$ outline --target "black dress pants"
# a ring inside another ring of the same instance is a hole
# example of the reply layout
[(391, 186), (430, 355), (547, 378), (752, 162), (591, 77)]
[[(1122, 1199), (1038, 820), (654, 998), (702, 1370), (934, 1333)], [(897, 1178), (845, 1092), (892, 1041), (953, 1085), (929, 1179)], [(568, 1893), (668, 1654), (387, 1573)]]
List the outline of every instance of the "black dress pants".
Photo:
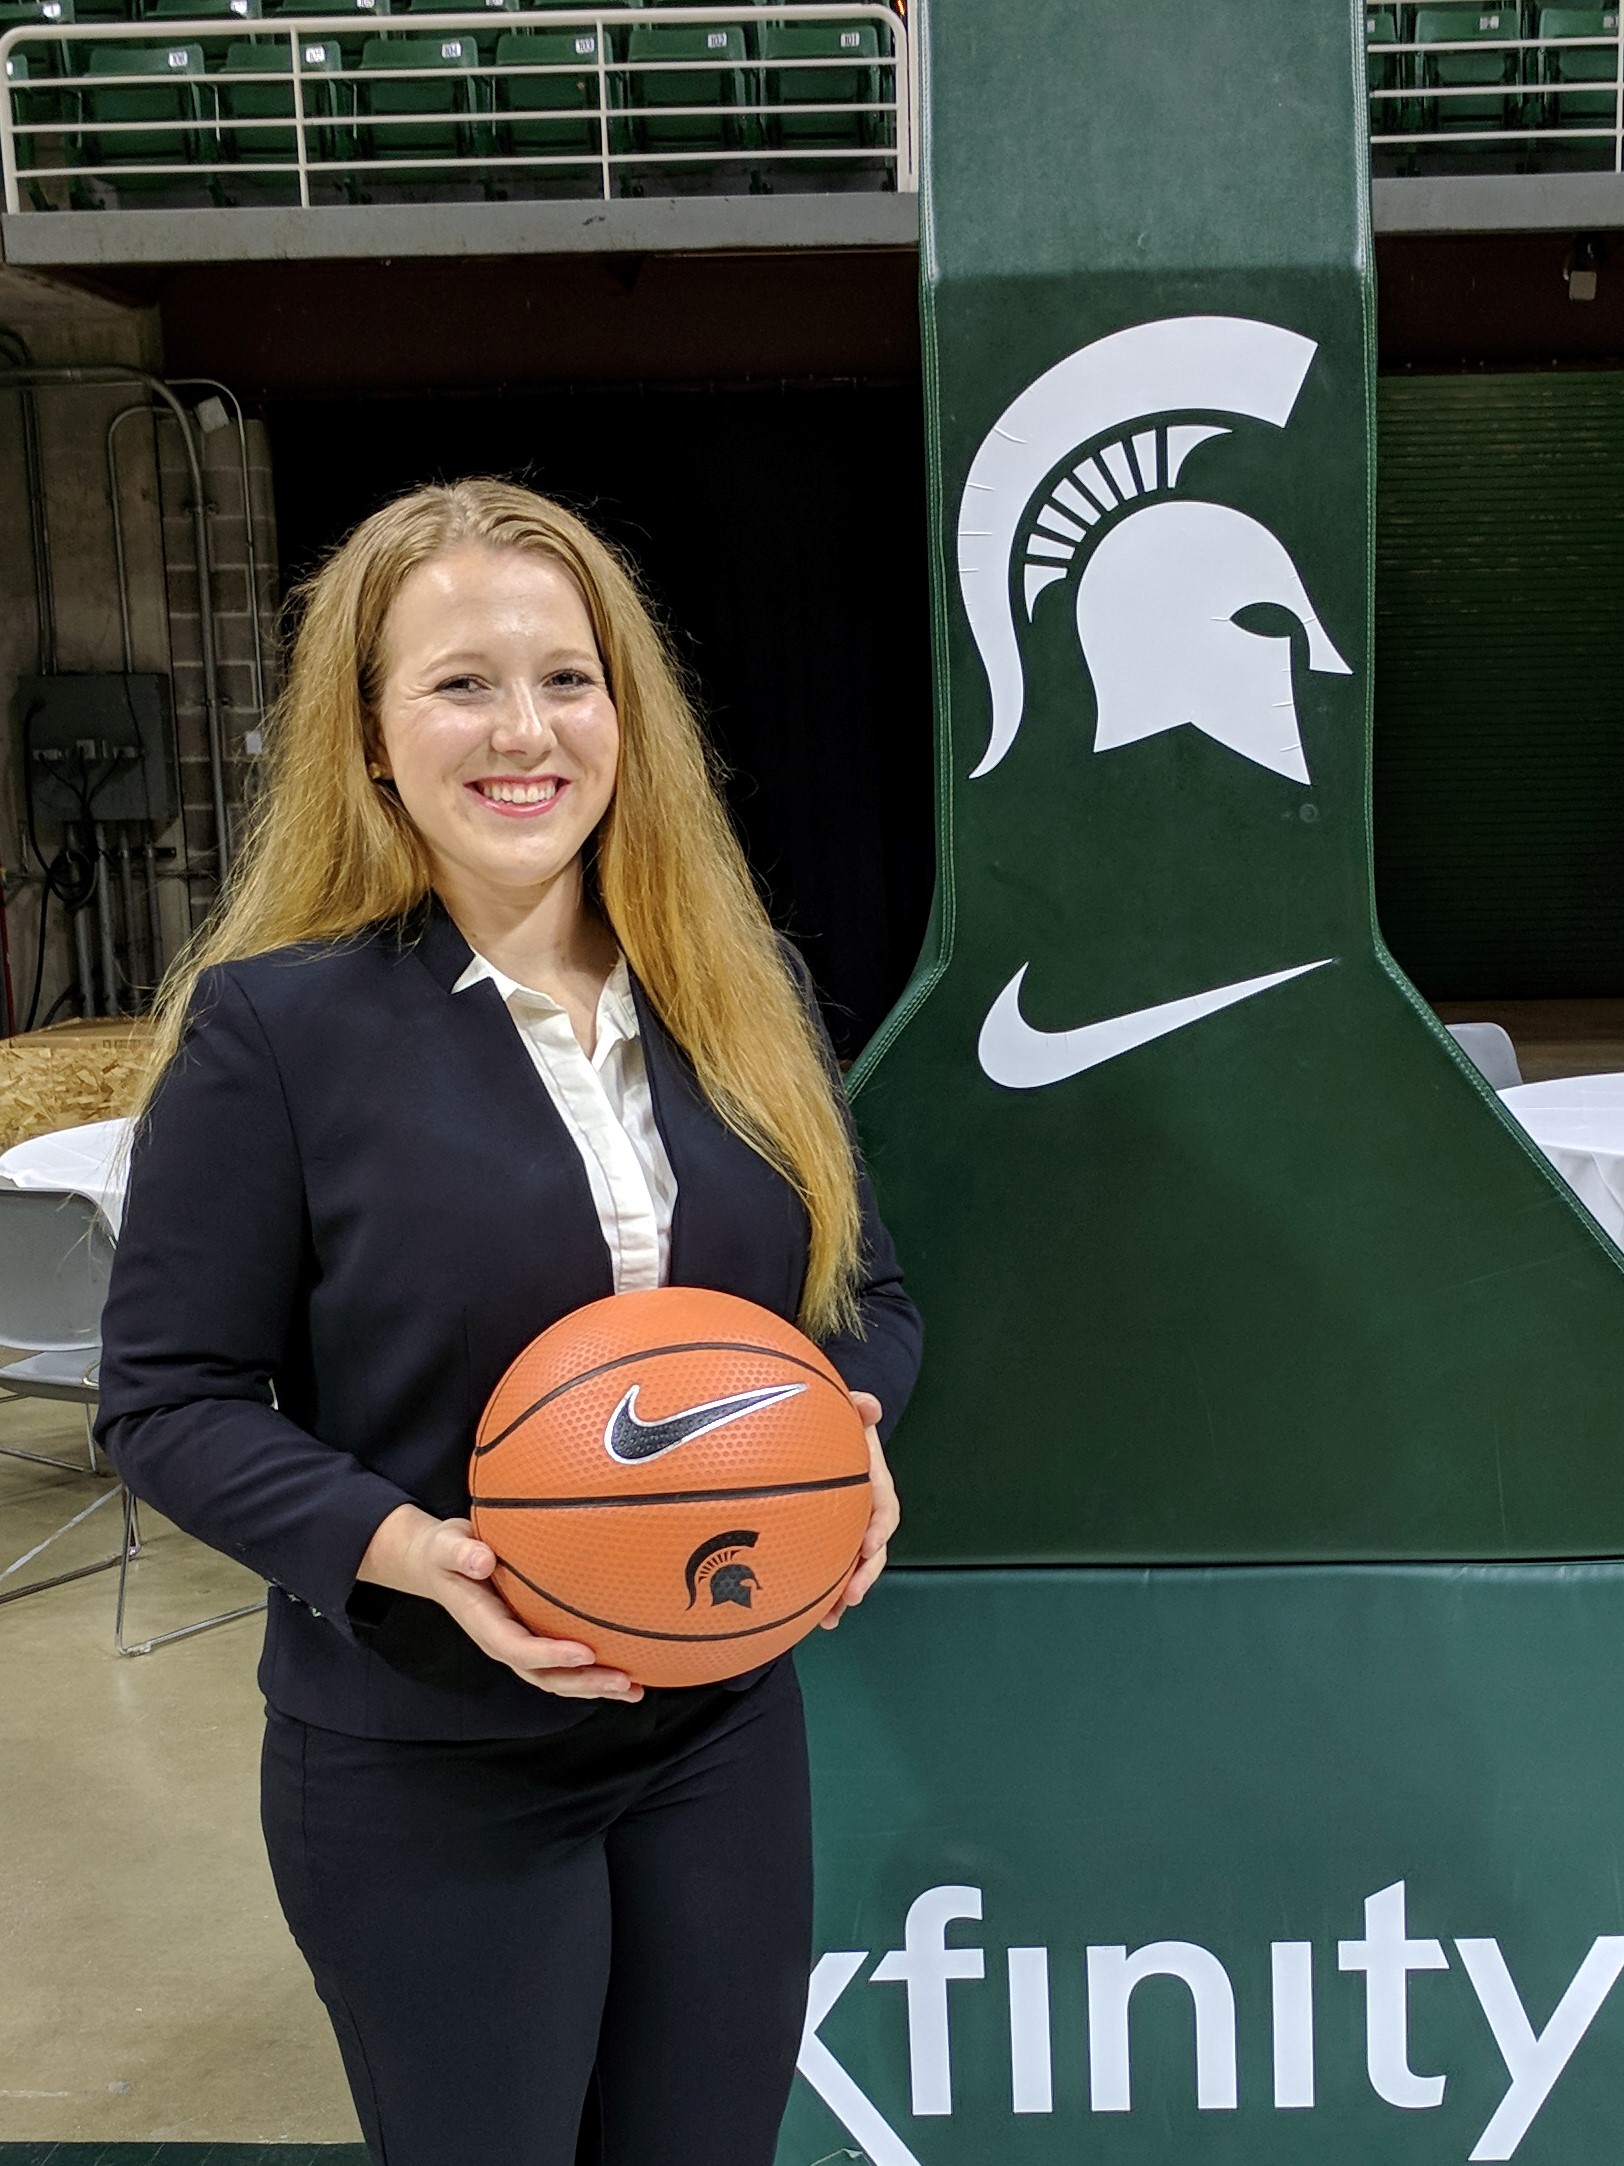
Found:
[(541, 1739), (449, 1743), (360, 1739), (270, 1713), (263, 1762), (263, 1822), (279, 1899), (332, 2021), (374, 2166), (772, 2166), (804, 2016), (810, 1959), (810, 1814), (803, 1717), (792, 1665), (784, 1660), (742, 1693), (718, 1687), (650, 1694), (636, 1707), (600, 1703), (574, 1725)]

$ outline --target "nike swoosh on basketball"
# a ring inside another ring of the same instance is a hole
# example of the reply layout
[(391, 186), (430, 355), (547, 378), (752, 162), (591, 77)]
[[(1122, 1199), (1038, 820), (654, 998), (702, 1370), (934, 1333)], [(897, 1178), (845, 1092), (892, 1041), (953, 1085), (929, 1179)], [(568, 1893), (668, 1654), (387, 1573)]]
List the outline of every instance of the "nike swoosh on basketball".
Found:
[(1138, 1047), (1183, 1028), (1207, 1016), (1332, 963), (1333, 957), (1213, 988), (1203, 992), (1065, 1031), (1042, 1031), (1029, 1024), (1020, 1012), (1020, 992), (1029, 965), (1023, 965), (989, 1010), (978, 1038), (979, 1064), (992, 1081), (1010, 1089), (1034, 1089), (1072, 1078)]
[(604, 1433), (605, 1450), (622, 1464), (636, 1464), (663, 1454), (678, 1446), (739, 1419), (746, 1414), (801, 1394), (809, 1387), (798, 1383), (741, 1392), (697, 1405), (656, 1421), (644, 1421), (635, 1413), (640, 1386), (634, 1384), (614, 1410)]

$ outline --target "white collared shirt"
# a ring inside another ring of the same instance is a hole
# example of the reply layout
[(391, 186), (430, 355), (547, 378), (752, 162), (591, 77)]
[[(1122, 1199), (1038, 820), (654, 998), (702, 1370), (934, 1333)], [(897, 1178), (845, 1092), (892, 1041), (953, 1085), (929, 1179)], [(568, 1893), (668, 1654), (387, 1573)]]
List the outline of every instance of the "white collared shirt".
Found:
[(597, 1008), (595, 1049), (589, 1058), (582, 1049), (566, 1010), (548, 995), (522, 986), (477, 953), (451, 990), (459, 994), (487, 978), (495, 984), (583, 1162), (611, 1263), (615, 1292), (658, 1287), (666, 1282), (676, 1182), (656, 1121), (627, 966), (622, 956), (606, 983)]

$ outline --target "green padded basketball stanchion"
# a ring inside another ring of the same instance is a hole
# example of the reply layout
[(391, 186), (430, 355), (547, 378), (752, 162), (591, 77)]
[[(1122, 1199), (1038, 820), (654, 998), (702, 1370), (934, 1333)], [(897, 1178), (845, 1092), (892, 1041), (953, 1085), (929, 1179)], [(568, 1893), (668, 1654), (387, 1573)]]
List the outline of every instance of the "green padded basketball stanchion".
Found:
[(813, 1743), (820, 1869), (816, 1969), (780, 2166), (1351, 2166), (1599, 2166), (1624, 2151), (1624, 1563), (1547, 1562), (1624, 1553), (1621, 1260), (1440, 1030), (1383, 948), (1373, 919), (1368, 811), (1372, 330), (1360, 10), (1328, 0), (927, 0), (925, 310), (934, 531), (941, 880), (926, 960), (853, 1078), (858, 1122), (928, 1330), (925, 1378), (896, 1441), (907, 1559), (857, 1615), (802, 1655)]
[(1624, 1342), (1621, 1260), (1422, 1005), (1382, 946), (1372, 915), (1369, 815), (1372, 304), (1360, 10), (1337, 0), (929, 0), (924, 261), (939, 721), (940, 884), (926, 961), (853, 1078), (858, 1122), (930, 1336), (926, 1373), (898, 1449), (909, 1502), (901, 1554), (925, 1562), (1567, 1556), (1624, 1551), (1624, 1411), (1607, 1348)]
[(862, 2156), (877, 2166), (1451, 2166), (1516, 2157), (1521, 2166), (1605, 2166), (1624, 2150), (1624, 1883), (1619, 1867), (1624, 1767), (1624, 1566), (1506, 1566), (911, 1572), (881, 1584), (871, 1607), (801, 1657), (811, 1711), (821, 1877), (812, 2012), (778, 2166)]

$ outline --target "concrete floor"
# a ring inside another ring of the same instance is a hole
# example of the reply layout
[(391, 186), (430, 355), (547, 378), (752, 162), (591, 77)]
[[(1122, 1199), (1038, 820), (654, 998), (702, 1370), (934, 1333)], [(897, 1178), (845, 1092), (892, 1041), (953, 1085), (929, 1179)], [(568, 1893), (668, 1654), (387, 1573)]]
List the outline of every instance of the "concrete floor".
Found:
[[(257, 1825), (256, 1768), (262, 1704), (253, 1679), (262, 1621), (254, 1616), (135, 1659), (119, 1659), (112, 1647), (116, 1573), (107, 1572), (0, 1607), (0, 2148), (23, 2141), (353, 2143), (359, 2137), (326, 2019), (276, 1905)], [(141, 1637), (257, 1597), (259, 1585), (239, 1568), (144, 1514), (145, 1554), (132, 1569), (130, 1634)], [(91, 1482), (0, 1457), (0, 1569), (97, 1494)], [(78, 1409), (11, 1400), (0, 1404), (0, 1444), (83, 1458), (84, 1432)], [(115, 1503), (50, 1552), (60, 1570), (116, 1548)]]
[(0, 2143), (0, 2166), (368, 2166), (368, 2155), (363, 2146), (331, 2145), (231, 2145), (160, 2142), (153, 2144), (100, 2143), (68, 2144), (48, 2141), (22, 2144)]

